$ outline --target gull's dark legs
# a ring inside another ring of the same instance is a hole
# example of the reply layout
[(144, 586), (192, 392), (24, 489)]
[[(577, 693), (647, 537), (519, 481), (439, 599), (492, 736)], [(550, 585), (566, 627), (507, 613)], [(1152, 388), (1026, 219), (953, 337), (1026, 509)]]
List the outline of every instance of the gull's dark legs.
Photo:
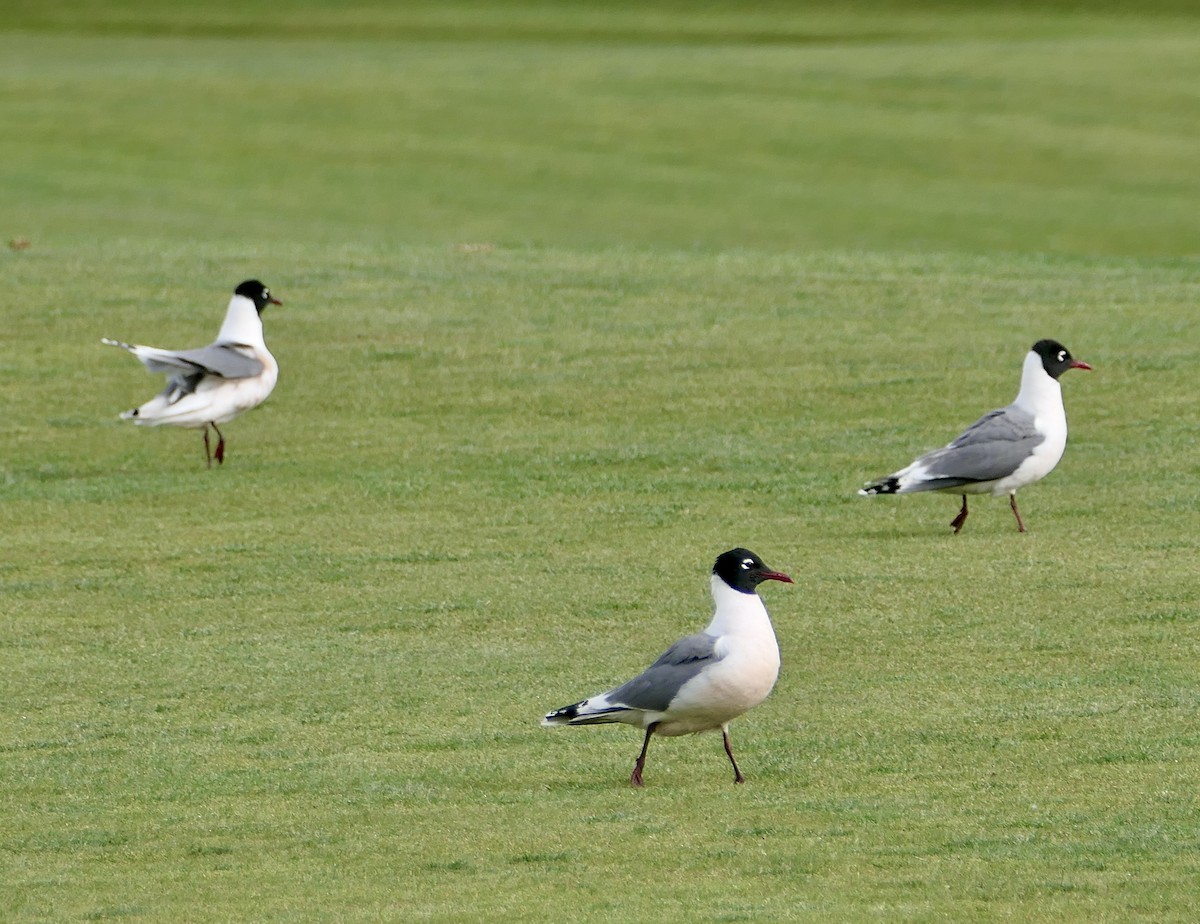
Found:
[(727, 754), (735, 772), (735, 777), (734, 782), (738, 784), (745, 782), (745, 779), (738, 766), (734, 757), (731, 746), (731, 742), (727, 727), (722, 727), (723, 738), (725, 750)]
[(208, 468), (211, 468), (212, 458), (210, 447), (208, 424), (206, 424), (203, 431), (206, 456), (206, 464)]
[(223, 464), (225, 445), (225, 441), (222, 433), (214, 422), (211, 425), (217, 434), (219, 439), (214, 455), (219, 464)]
[(959, 534), (968, 515), (967, 497), (964, 493), (962, 496), (962, 506), (959, 513), (950, 524), (953, 528), (954, 534)]
[(1018, 525), (1019, 532), (1023, 533), (1026, 531), (1022, 520), (1019, 513), (1015, 499), (1015, 492), (1010, 495), (1010, 504)]
[(635, 787), (643, 787), (644, 784), (642, 775), (647, 754), (648, 746), (652, 735), (658, 724), (659, 723), (653, 723), (647, 728), (643, 746), (635, 764), (630, 780), (631, 785)]

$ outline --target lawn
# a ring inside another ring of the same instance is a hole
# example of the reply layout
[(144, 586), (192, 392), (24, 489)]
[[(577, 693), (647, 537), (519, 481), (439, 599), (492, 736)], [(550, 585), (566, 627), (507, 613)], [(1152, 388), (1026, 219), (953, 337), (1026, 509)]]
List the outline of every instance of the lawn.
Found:
[[(5, 343), (0, 366), (0, 919), (16, 921), (1190, 921), (1200, 896), (1200, 681), (1200, 486), (1195, 406), (1200, 32), (1186, 5), (1104, 6), (927, 3), (789, 4), (307, 3), (21, 3), (0, 24), (0, 232)], [(731, 729), (747, 785), (733, 786), (718, 735), (655, 741), (641, 792), (626, 785), (641, 736), (626, 728), (541, 730), (541, 714), (625, 679), (709, 616), (708, 571), (718, 552), (743, 544), (798, 581), (762, 587), (785, 660), (776, 692)], [(962, 535), (949, 534), (956, 497), (860, 498), (854, 491), (1014, 397), (1025, 350), (1050, 335), (1097, 368), (1063, 377), (1072, 438), (1058, 470), (1020, 495), (1025, 536), (1002, 499), (978, 499)], [(115, 418), (159, 385), (101, 336), (183, 348), (208, 342), (236, 282), (259, 276), (286, 304), (264, 316), (283, 373), (269, 402), (226, 427), (228, 462), (208, 472), (197, 432), (136, 429)]]

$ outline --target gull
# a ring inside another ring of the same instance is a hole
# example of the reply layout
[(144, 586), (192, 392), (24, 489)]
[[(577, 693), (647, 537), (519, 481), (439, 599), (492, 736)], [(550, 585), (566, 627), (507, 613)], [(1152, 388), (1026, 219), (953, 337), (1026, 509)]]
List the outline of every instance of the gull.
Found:
[[(207, 464), (211, 468), (213, 456), (223, 465), (226, 440), (217, 426), (264, 402), (274, 388), (278, 375), (278, 364), (265, 345), (261, 315), (267, 304), (282, 305), (259, 280), (248, 280), (237, 286), (229, 303), (225, 318), (214, 342), (208, 346), (192, 350), (172, 351), (102, 338), (102, 343), (128, 350), (144, 364), (149, 372), (168, 374), (167, 388), (144, 404), (119, 416), (141, 425), (154, 426), (164, 424), (203, 430)], [(215, 431), (218, 438), (215, 453), (210, 451), (209, 426)]]
[(612, 690), (550, 712), (541, 722), (545, 726), (623, 723), (646, 729), (644, 741), (630, 779), (631, 786), (642, 787), (647, 751), (652, 735), (675, 736), (719, 729), (738, 784), (745, 781), (732, 752), (728, 723), (764, 700), (774, 686), (780, 667), (780, 652), (769, 616), (755, 588), (765, 580), (794, 583), (787, 574), (770, 570), (756, 554), (744, 548), (736, 548), (717, 556), (710, 581), (716, 611), (705, 631), (678, 640), (643, 673)]
[(968, 517), (967, 494), (1009, 495), (1019, 532), (1026, 532), (1015, 499), (1016, 491), (1047, 476), (1062, 458), (1067, 438), (1067, 423), (1059, 377), (1069, 369), (1091, 370), (1093, 366), (1078, 360), (1057, 340), (1047, 339), (1037, 341), (1025, 357), (1019, 392), (1013, 403), (983, 416), (946, 447), (925, 454), (901, 470), (864, 486), (859, 495), (894, 494), (934, 491), (961, 494), (962, 509), (950, 524), (957, 535)]

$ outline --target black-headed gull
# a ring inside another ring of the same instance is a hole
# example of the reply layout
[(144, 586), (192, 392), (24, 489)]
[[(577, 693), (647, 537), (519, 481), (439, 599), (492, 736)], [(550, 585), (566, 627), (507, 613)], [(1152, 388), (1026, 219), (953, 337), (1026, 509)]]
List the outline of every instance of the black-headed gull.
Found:
[(706, 630), (677, 641), (643, 673), (619, 687), (549, 713), (542, 721), (544, 726), (625, 723), (645, 729), (645, 738), (629, 782), (636, 787), (643, 786), (643, 771), (651, 735), (674, 736), (719, 729), (723, 732), (724, 747), (735, 772), (735, 783), (745, 782), (734, 758), (728, 730), (729, 722), (764, 700), (775, 684), (780, 666), (780, 653), (772, 625), (756, 587), (766, 579), (792, 583), (790, 576), (769, 569), (755, 553), (740, 547), (721, 554), (714, 563), (711, 584), (716, 611)]
[(957, 535), (968, 516), (967, 494), (1010, 495), (1010, 504), (1020, 532), (1026, 531), (1015, 502), (1016, 491), (1045, 477), (1060, 461), (1067, 441), (1067, 423), (1059, 377), (1069, 369), (1092, 370), (1088, 363), (1076, 360), (1060, 342), (1045, 338), (1035, 343), (1025, 358), (1019, 392), (1013, 404), (986, 414), (946, 447), (925, 454), (905, 468), (869, 484), (859, 491), (859, 495), (894, 494), (933, 491), (961, 494), (962, 509), (950, 524)]
[[(224, 462), (225, 439), (217, 426), (264, 402), (274, 388), (278, 375), (278, 364), (265, 345), (261, 313), (268, 304), (282, 305), (259, 280), (249, 280), (238, 285), (230, 301), (224, 321), (214, 342), (208, 346), (194, 350), (174, 351), (104, 339), (103, 343), (129, 350), (153, 373), (166, 373), (169, 377), (166, 389), (139, 407), (121, 414), (121, 419), (132, 419), (136, 424), (153, 426), (163, 424), (203, 430), (207, 464), (210, 468), (214, 454), (219, 464)], [(215, 453), (210, 451), (209, 426), (219, 436)]]

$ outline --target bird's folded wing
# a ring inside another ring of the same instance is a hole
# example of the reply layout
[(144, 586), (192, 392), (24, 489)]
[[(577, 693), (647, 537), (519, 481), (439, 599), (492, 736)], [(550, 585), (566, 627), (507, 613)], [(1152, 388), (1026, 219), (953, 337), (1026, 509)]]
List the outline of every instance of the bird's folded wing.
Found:
[(716, 648), (717, 638), (702, 632), (684, 638), (675, 643), (644, 672), (606, 695), (608, 702), (631, 708), (652, 711), (665, 711), (683, 685), (720, 658)]
[(995, 480), (1011, 475), (1045, 438), (1035, 427), (1033, 416), (1024, 410), (1011, 406), (990, 413), (979, 419), (960, 436), (945, 448), (933, 451), (920, 460), (928, 478), (961, 479), (960, 483)]
[(262, 362), (254, 356), (250, 347), (238, 344), (217, 343), (201, 348), (182, 351), (171, 351), (145, 347), (136, 347), (136, 354), (150, 372), (198, 372), (230, 379), (245, 378), (259, 374), (264, 368)]

